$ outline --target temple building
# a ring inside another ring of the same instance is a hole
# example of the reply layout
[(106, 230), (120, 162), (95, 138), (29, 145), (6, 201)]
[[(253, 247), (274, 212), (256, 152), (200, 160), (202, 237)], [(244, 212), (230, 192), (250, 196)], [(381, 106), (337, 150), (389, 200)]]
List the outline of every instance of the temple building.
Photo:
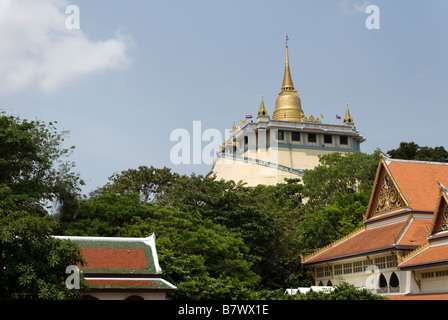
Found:
[(391, 159), (382, 155), (378, 168), (368, 208), (361, 228), (331, 244), (307, 256), (302, 257), (302, 264), (311, 270), (316, 286), (332, 286), (344, 281), (359, 287), (366, 287), (391, 299), (399, 300), (448, 299), (448, 189), (448, 163), (442, 163)]
[(343, 122), (339, 124), (322, 124), (323, 116), (306, 116), (302, 108), (301, 100), (292, 80), (289, 63), (288, 45), (286, 45), (286, 57), (283, 83), (275, 104), (275, 109), (271, 118), (262, 97), (256, 120), (251, 120), (253, 116), (247, 115), (245, 120), (240, 121), (240, 126), (234, 123), (229, 136), (225, 141), (213, 165), (212, 171), (218, 179), (241, 181), (246, 182), (248, 186), (254, 186), (259, 184), (272, 185), (285, 182), (284, 178), (301, 178), (304, 169), (313, 169), (319, 162), (318, 156), (334, 152), (349, 153), (360, 151), (360, 144), (365, 140), (356, 129), (347, 104), (345, 118), (337, 116)]
[(57, 238), (71, 241), (79, 245), (86, 265), (78, 266), (89, 286), (88, 290), (80, 290), (83, 300), (166, 300), (166, 294), (175, 292), (176, 287), (162, 278), (162, 271), (160, 267), (155, 242), (155, 234), (146, 238), (95, 237), (63, 236), (57, 236)]

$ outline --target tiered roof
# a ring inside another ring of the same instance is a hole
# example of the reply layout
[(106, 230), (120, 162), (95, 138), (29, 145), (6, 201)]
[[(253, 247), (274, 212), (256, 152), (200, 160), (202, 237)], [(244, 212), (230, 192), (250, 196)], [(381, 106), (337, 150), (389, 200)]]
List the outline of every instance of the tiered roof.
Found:
[[(431, 226), (435, 208), (438, 204), (439, 182), (448, 184), (448, 164), (442, 163), (415, 161), (397, 160), (381, 156), (368, 208), (365, 215), (363, 228), (308, 256), (302, 258), (302, 263), (308, 266), (327, 262), (340, 260), (400, 249), (413, 250), (427, 243), (427, 231)], [(446, 255), (448, 260), (448, 249)]]
[(408, 255), (399, 260), (399, 268), (403, 270), (416, 269), (438, 266), (444, 266), (448, 265), (448, 190), (442, 185), (440, 185), (439, 197), (430, 228), (428, 230), (428, 242), (427, 242)]
[(177, 288), (162, 278), (162, 271), (159, 265), (155, 242), (155, 234), (146, 238), (126, 238), (104, 237), (56, 237), (62, 239), (69, 240), (79, 245), (81, 249), (83, 258), (87, 261), (86, 266), (79, 266), (91, 290), (106, 290), (111, 291), (118, 290), (137, 290), (141, 292), (172, 292)]

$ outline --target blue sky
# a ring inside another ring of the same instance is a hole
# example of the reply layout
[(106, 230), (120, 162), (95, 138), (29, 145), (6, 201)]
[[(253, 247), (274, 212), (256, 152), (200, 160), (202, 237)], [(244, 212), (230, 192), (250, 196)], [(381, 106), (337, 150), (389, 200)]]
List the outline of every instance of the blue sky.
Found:
[[(85, 193), (104, 184), (113, 173), (143, 165), (166, 166), (182, 174), (206, 174), (212, 166), (206, 164), (174, 165), (170, 159), (170, 150), (176, 144), (170, 140), (170, 133), (179, 127), (192, 132), (193, 121), (201, 121), (202, 129), (214, 128), (223, 132), (246, 114), (256, 115), (262, 94), (267, 110), (272, 115), (283, 77), (286, 33), (289, 37), (290, 65), (294, 84), (302, 100), (302, 107), (306, 115), (324, 116), (324, 123), (338, 123), (335, 114), (343, 115), (347, 102), (357, 128), (366, 139), (361, 147), (363, 152), (372, 153), (377, 147), (385, 152), (398, 146), (401, 141), (413, 141), (422, 146), (448, 146), (446, 142), (448, 110), (448, 2), (443, 0), (419, 1), (389, 0), (245, 1), (182, 1), (62, 0), (20, 1), (0, 0), (0, 35), (3, 40), (0, 52), (0, 107), (23, 118), (58, 122), (60, 127), (71, 131), (67, 144), (77, 146), (71, 158), (87, 183)], [(364, 8), (373, 4), (380, 9), (380, 30), (368, 30), (364, 24), (368, 16)], [(70, 16), (64, 11), (68, 5), (77, 5), (80, 11), (80, 30), (68, 30), (64, 21)]]

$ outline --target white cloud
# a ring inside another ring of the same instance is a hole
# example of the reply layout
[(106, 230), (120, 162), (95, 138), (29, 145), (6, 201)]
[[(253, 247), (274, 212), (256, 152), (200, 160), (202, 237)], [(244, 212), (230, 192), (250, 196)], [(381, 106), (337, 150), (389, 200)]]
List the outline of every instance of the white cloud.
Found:
[(127, 55), (127, 41), (125, 37), (117, 34), (114, 38), (101, 41), (91, 41), (82, 30), (82, 7), (80, 8), (81, 24), (81, 30), (71, 30), (67, 28), (66, 21), (70, 15), (65, 12), (69, 4), (64, 0), (0, 0), (0, 92), (4, 94), (17, 93), (31, 86), (36, 86), (45, 92), (51, 92), (77, 79), (100, 71), (118, 69), (126, 67), (131, 63)]
[(359, 13), (365, 14), (365, 10), (370, 3), (370, 1), (366, 0), (340, 0), (339, 3), (339, 8), (341, 9), (342, 13), (350, 15), (351, 14), (361, 14)]

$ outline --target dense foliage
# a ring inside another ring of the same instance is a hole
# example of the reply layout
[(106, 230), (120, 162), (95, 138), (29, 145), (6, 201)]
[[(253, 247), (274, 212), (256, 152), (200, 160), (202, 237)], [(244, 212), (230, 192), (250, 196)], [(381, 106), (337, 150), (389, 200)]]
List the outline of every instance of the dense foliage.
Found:
[(53, 124), (47, 124), (37, 121), (27, 121), (0, 112), (0, 282), (0, 299), (72, 299), (80, 296), (75, 290), (69, 290), (62, 284), (68, 276), (65, 272), (67, 266), (83, 262), (79, 248), (67, 242), (55, 239), (52, 235), (60, 231), (60, 225), (50, 219), (45, 203), (55, 201), (57, 208), (63, 212), (70, 202), (76, 202), (80, 178), (71, 171), (71, 163), (62, 161), (69, 151), (61, 146), (66, 132), (59, 133)]
[(399, 148), (390, 150), (387, 153), (390, 157), (400, 159), (426, 161), (444, 162), (448, 162), (448, 153), (443, 146), (431, 147), (422, 147), (417, 144), (413, 142), (401, 142)]
[[(73, 149), (62, 147), (67, 132), (59, 132), (53, 123), (24, 120), (2, 113), (0, 117), (0, 249), (1, 253), (0, 274), (1, 298), (72, 299), (79, 297), (75, 290), (69, 290), (63, 285), (66, 266), (83, 262), (79, 248), (68, 242), (55, 239), (52, 235), (77, 235), (131, 237), (146, 237), (155, 232), (160, 263), (166, 279), (179, 288), (169, 299), (373, 299), (377, 297), (343, 284), (338, 287), (329, 295), (315, 292), (302, 296), (284, 296), (285, 288), (311, 286), (313, 281), (308, 271), (302, 268), (300, 257), (326, 245), (360, 227), (368, 204), (379, 158), (379, 151), (369, 154), (359, 152), (345, 155), (334, 153), (320, 157), (320, 163), (315, 169), (306, 171), (303, 180), (291, 179), (275, 186), (248, 187), (241, 183), (218, 180), (213, 176), (181, 175), (166, 168), (142, 166), (113, 174), (107, 184), (82, 197), (80, 193), (81, 178), (73, 172), (74, 164), (64, 160)], [(413, 143), (402, 143), (398, 149), (389, 151), (390, 156), (402, 155), (405, 150), (409, 158), (433, 150), (431, 161), (444, 160), (444, 150), (418, 147), (416, 153), (407, 153), (408, 147), (415, 147)]]

